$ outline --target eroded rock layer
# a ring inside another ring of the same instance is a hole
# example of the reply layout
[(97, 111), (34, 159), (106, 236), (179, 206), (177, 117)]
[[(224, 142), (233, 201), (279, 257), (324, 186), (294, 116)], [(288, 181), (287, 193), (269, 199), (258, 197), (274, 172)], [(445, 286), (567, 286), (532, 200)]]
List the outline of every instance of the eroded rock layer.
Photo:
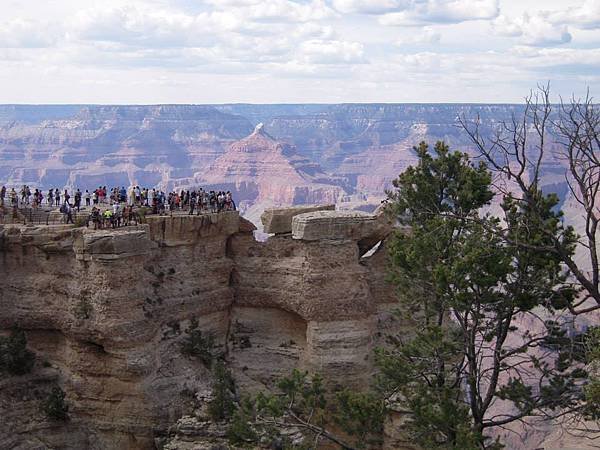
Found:
[[(30, 374), (0, 380), (0, 448), (108, 448), (141, 449), (154, 448), (173, 423), (185, 429), (192, 427), (179, 420), (190, 411), (189, 399), (211, 389), (210, 373), (199, 361), (183, 356), (179, 348), (188, 326), (195, 319), (201, 332), (213, 335), (240, 387), (251, 390), (267, 387), (296, 367), (323, 374), (328, 380), (358, 387), (368, 384), (372, 371), (372, 349), (384, 329), (396, 327), (390, 314), (394, 291), (384, 282), (385, 262), (383, 246), (369, 258), (361, 258), (359, 236), (345, 230), (342, 219), (337, 238), (305, 240), (285, 234), (257, 243), (248, 224), (233, 211), (215, 215), (150, 217), (144, 225), (115, 230), (96, 230), (58, 226), (0, 226), (0, 332), (7, 333), (16, 326), (26, 331), (29, 347), (36, 353), (36, 365)], [(57, 385), (66, 392), (70, 420), (66, 423), (51, 421), (40, 411), (40, 401)], [(335, 221), (335, 211), (327, 217)], [(365, 215), (365, 223), (375, 220)]]

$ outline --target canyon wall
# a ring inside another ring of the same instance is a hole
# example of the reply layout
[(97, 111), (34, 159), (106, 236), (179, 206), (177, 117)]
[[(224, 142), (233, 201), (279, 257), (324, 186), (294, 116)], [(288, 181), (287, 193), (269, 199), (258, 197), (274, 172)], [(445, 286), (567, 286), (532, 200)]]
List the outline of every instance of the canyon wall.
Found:
[[(445, 140), (454, 150), (471, 151), (473, 146), (469, 138), (457, 125), (457, 117), (481, 118), (483, 137), (490, 138), (497, 124), (523, 112), (523, 105), (415, 104), (341, 104), (337, 105), (133, 105), (114, 106), (86, 105), (61, 106), (0, 105), (0, 184), (18, 188), (24, 184), (46, 191), (51, 188), (94, 189), (100, 185), (113, 186), (138, 185), (166, 190), (199, 187), (231, 190), (244, 216), (258, 223), (258, 216), (267, 207), (311, 203), (336, 203), (345, 209), (372, 211), (383, 197), (392, 180), (417, 159), (412, 147), (424, 140), (432, 144), (437, 140)], [(567, 193), (568, 189), (562, 178), (565, 163), (557, 159), (543, 166), (543, 184), (560, 193)]]
[[(242, 391), (272, 387), (274, 381), (295, 367), (324, 374), (331, 382), (365, 388), (372, 374), (372, 348), (384, 338), (386, 330), (400, 327), (390, 312), (394, 304), (393, 288), (385, 283), (385, 246), (366, 257), (358, 242), (379, 239), (383, 228), (363, 225), (374, 216), (357, 217), (323, 239), (305, 239), (296, 232), (274, 235), (264, 242), (254, 241), (252, 225), (235, 212), (200, 216), (149, 217), (144, 225), (114, 230), (95, 230), (62, 226), (0, 226), (0, 330), (5, 335), (14, 325), (25, 330), (29, 347), (36, 353), (36, 365), (30, 374), (0, 379), (0, 448), (147, 449), (166, 441), (170, 426), (190, 412), (199, 393), (210, 391), (211, 374), (199, 361), (181, 355), (180, 344), (191, 321), (197, 318), (200, 330), (213, 335)], [(40, 410), (40, 402), (55, 385), (65, 390), (70, 419), (66, 423), (49, 421)], [(306, 217), (304, 227), (322, 227), (324, 213), (335, 223), (337, 211), (323, 211), (316, 222), (309, 212), (294, 218)]]

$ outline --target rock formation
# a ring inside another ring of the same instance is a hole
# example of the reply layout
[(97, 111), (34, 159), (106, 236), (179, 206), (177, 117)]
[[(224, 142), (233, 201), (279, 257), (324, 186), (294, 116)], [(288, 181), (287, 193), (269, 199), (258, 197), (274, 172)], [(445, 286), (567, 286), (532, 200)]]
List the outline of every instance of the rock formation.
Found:
[[(309, 240), (298, 234), (276, 235), (261, 243), (254, 239), (251, 226), (235, 212), (198, 216), (149, 217), (144, 225), (114, 230), (96, 230), (58, 226), (0, 226), (0, 332), (4, 333), (16, 326), (25, 330), (30, 348), (36, 353), (36, 365), (29, 375), (4, 378), (0, 381), (0, 448), (148, 449), (165, 442), (171, 425), (176, 430), (179, 441), (218, 432), (213, 425), (185, 417), (190, 413), (190, 399), (203, 398), (211, 387), (210, 373), (199, 361), (181, 355), (180, 346), (185, 330), (195, 318), (202, 332), (213, 334), (241, 390), (253, 390), (272, 386), (274, 381), (296, 367), (323, 374), (329, 380), (363, 388), (372, 376), (372, 349), (389, 330), (401, 326), (390, 313), (395, 303), (393, 288), (385, 282), (385, 253), (382, 245), (371, 257), (360, 257), (359, 240), (372, 234), (354, 232), (358, 222), (364, 221), (361, 230), (368, 230), (375, 218), (362, 214), (349, 223), (347, 214), (328, 211), (327, 235), (320, 240), (313, 230)], [(71, 419), (65, 423), (50, 420), (40, 412), (39, 405), (54, 385), (64, 389)], [(189, 448), (175, 445), (167, 448)]]
[(326, 210), (335, 210), (335, 204), (329, 205), (312, 205), (295, 207), (279, 208), (270, 208), (265, 210), (261, 216), (261, 220), (264, 232), (270, 234), (283, 234), (292, 232), (292, 220), (294, 216), (304, 213)]
[(259, 123), (251, 135), (235, 143), (207, 169), (196, 173), (192, 184), (204, 186), (205, 189), (230, 190), (239, 203), (262, 204), (289, 205), (322, 202), (333, 203), (346, 192), (343, 186), (344, 180), (335, 178), (324, 173), (319, 165), (298, 154), (295, 147), (275, 139), (266, 132), (263, 125)]

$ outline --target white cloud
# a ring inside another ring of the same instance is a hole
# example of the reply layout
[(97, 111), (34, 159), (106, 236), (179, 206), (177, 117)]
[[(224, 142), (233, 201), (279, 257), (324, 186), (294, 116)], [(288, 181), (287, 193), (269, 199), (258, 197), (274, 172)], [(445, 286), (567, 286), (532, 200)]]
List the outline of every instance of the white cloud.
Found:
[(255, 5), (248, 6), (245, 10), (246, 16), (256, 21), (291, 22), (299, 22), (318, 21), (330, 18), (335, 15), (334, 11), (322, 0), (312, 0), (307, 3), (299, 3), (287, 0), (264, 0)]
[(504, 16), (499, 16), (493, 23), (493, 28), (496, 34), (503, 36), (514, 37), (519, 37), (521, 43), (525, 45), (542, 47), (559, 45), (568, 43), (572, 40), (572, 36), (569, 32), (567, 25), (557, 25), (550, 22), (543, 14), (539, 14), (531, 16), (525, 12), (519, 19), (511, 20)]
[(329, 64), (352, 63), (361, 63), (365, 62), (364, 57), (364, 48), (362, 44), (356, 42), (338, 41), (310, 40), (302, 43), (299, 50), (299, 54), (305, 62), (313, 64)]
[(596, 0), (585, 0), (582, 5), (568, 7), (562, 10), (548, 12), (547, 15), (550, 22), (560, 24), (569, 24), (584, 29), (600, 29), (600, 1)]
[(332, 3), (334, 8), (341, 12), (346, 13), (375, 14), (381, 14), (411, 7), (411, 0), (333, 0)]
[(5, 8), (0, 23), (0, 101), (59, 102), (201, 102), (252, 101), (270, 102), (303, 101), (516, 101), (539, 81), (553, 80), (566, 96), (586, 83), (600, 90), (600, 38), (598, 24), (600, 0), (544, 0), (546, 11), (532, 10), (537, 0), (502, 0), (502, 16), (498, 10), (499, 0), (101, 0), (53, 0), (49, 3), (11, 1), (11, 8)]
[(442, 23), (458, 23), (475, 20), (485, 20), (492, 19), (498, 16), (499, 12), (499, 7), (498, 0), (424, 0), (426, 1), (413, 0), (409, 6), (395, 12), (391, 12), (383, 15), (379, 18), (379, 22), (383, 25), (392, 26), (412, 26), (425, 24)]
[(397, 45), (402, 46), (412, 44), (432, 44), (439, 43), (441, 39), (441, 33), (432, 27), (426, 26), (419, 32), (414, 32), (415, 28), (411, 28), (412, 33), (408, 36), (400, 38), (396, 42)]
[(17, 18), (0, 24), (0, 48), (43, 48), (55, 45), (60, 36), (58, 30), (53, 26), (43, 22)]
[(522, 25), (516, 21), (510, 19), (504, 15), (499, 15), (492, 23), (493, 31), (498, 35), (508, 37), (517, 37), (522, 36), (523, 32)]

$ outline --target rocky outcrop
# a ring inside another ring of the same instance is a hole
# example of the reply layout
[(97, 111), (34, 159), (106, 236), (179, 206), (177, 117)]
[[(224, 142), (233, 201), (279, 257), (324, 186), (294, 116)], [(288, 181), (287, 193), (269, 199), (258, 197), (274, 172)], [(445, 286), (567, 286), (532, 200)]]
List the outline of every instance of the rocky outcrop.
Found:
[[(362, 259), (358, 243), (362, 233), (351, 233), (335, 239), (293, 239), (291, 235), (276, 235), (263, 242), (254, 240), (252, 227), (234, 212), (200, 216), (149, 217), (144, 225), (114, 230), (96, 230), (58, 226), (0, 225), (0, 332), (6, 332), (16, 325), (25, 330), (30, 348), (38, 355), (31, 375), (3, 379), (0, 391), (0, 448), (44, 448), (151, 449), (170, 432), (177, 432), (183, 449), (199, 435), (219, 439), (218, 430), (198, 417), (189, 421), (203, 394), (211, 389), (211, 373), (199, 360), (183, 356), (179, 348), (193, 319), (204, 334), (213, 336), (242, 391), (271, 388), (276, 380), (296, 367), (324, 374), (328, 380), (360, 388), (368, 384), (373, 370), (372, 350), (384, 337), (380, 330), (405, 326), (390, 319), (394, 299), (392, 289), (385, 283), (385, 253), (381, 251)], [(40, 411), (39, 404), (55, 385), (66, 391), (70, 420), (65, 423), (48, 420)]]
[(264, 211), (260, 218), (263, 226), (263, 232), (271, 234), (278, 234), (291, 233), (292, 229), (292, 218), (297, 215), (310, 212), (329, 210), (335, 210), (335, 204), (331, 204), (329, 205), (312, 205), (295, 207), (275, 208), (269, 208)]
[(352, 240), (358, 243), (360, 257), (379, 242), (387, 237), (393, 231), (393, 226), (384, 214), (373, 215), (359, 211), (318, 211), (296, 215), (292, 220), (292, 238), (309, 241), (332, 240)]

